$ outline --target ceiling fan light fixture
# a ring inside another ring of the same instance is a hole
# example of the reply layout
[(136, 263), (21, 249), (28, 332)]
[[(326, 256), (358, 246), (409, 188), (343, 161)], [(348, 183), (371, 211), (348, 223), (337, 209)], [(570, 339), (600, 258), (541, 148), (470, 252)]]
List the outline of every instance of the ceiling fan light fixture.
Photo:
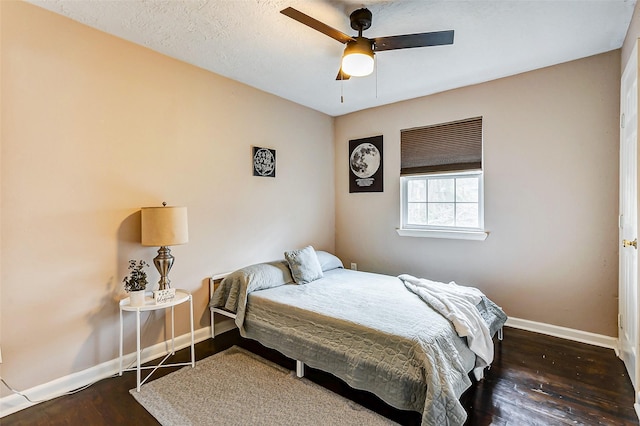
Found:
[(356, 39), (347, 43), (342, 60), (342, 71), (350, 76), (359, 77), (370, 75), (374, 69), (374, 56), (371, 41), (362, 37), (357, 37)]
[(365, 8), (357, 9), (350, 14), (350, 27), (358, 32), (358, 36), (352, 37), (291, 7), (286, 7), (281, 13), (346, 45), (336, 80), (348, 80), (351, 76), (360, 77), (370, 75), (374, 70), (374, 50), (378, 52), (392, 50), (427, 47), (432, 46), (451, 45), (454, 41), (454, 31), (450, 30), (399, 35), (383, 37), (367, 38), (362, 36), (363, 31), (369, 29), (372, 23), (372, 12)]

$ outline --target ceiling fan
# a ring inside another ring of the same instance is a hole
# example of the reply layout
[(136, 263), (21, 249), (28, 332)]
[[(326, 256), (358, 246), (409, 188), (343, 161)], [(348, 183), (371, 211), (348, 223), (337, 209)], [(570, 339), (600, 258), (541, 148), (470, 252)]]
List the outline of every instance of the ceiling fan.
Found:
[(454, 34), (453, 30), (431, 32), (372, 38), (370, 39), (362, 36), (362, 32), (370, 27), (372, 22), (372, 12), (365, 8), (358, 9), (351, 13), (350, 18), (351, 28), (358, 31), (358, 35), (352, 37), (317, 20), (293, 8), (289, 7), (281, 11), (281, 13), (330, 37), (346, 45), (344, 52), (340, 69), (336, 80), (345, 80), (353, 77), (370, 75), (374, 68), (374, 52), (411, 48), (453, 44)]

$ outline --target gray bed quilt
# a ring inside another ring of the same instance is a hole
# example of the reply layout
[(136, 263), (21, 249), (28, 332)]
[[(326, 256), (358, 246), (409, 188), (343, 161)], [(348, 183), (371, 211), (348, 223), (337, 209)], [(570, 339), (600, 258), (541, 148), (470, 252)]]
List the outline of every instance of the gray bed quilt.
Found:
[[(422, 412), (422, 425), (464, 424), (466, 414), (458, 399), (471, 383), (467, 373), (475, 366), (475, 356), (466, 345), (466, 340), (457, 336), (451, 323), (408, 290), (400, 279), (390, 276), (340, 269), (325, 271), (323, 278), (304, 285), (293, 284), (277, 261), (271, 271), (281, 282), (276, 286), (255, 285), (247, 274), (233, 275), (224, 280), (214, 294), (210, 306), (221, 306), (237, 313), (236, 323), (242, 336), (253, 339), (309, 366), (332, 373), (353, 387), (370, 391), (395, 408)], [(484, 297), (478, 307), (493, 333), (504, 324), (506, 316), (494, 303)]]

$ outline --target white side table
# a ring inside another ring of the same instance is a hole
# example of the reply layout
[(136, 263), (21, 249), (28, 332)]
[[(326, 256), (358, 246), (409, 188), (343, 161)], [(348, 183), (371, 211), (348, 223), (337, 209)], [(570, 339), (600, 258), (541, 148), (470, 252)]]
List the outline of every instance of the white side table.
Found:
[[(120, 362), (119, 375), (122, 376), (123, 371), (132, 371), (135, 369), (137, 373), (137, 390), (139, 393), (141, 385), (145, 383), (150, 376), (159, 368), (191, 365), (192, 369), (195, 365), (194, 338), (193, 307), (192, 295), (188, 291), (180, 289), (176, 289), (175, 297), (172, 301), (165, 303), (156, 305), (152, 296), (152, 292), (145, 293), (145, 305), (138, 307), (130, 306), (130, 298), (128, 297), (119, 301), (120, 315), (120, 350), (119, 348)], [(141, 367), (141, 345), (140, 338), (141, 331), (140, 312), (160, 310), (167, 308), (171, 308), (171, 352), (166, 355), (157, 365), (145, 367)], [(166, 360), (175, 353), (174, 306), (187, 302), (188, 300), (190, 306), (191, 362), (181, 363), (165, 364)], [(136, 312), (136, 366), (131, 368), (123, 369), (123, 339), (124, 332), (123, 311)], [(141, 369), (152, 369), (152, 371), (141, 381)]]

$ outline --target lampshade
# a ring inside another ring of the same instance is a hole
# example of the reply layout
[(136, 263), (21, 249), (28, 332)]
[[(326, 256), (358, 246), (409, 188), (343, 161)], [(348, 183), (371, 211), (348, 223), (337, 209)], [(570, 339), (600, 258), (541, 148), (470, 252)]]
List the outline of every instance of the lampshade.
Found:
[(374, 69), (374, 54), (370, 40), (362, 37), (357, 37), (356, 39), (347, 43), (342, 60), (342, 71), (346, 74), (357, 77), (366, 76), (372, 73)]
[(188, 232), (187, 207), (171, 206), (164, 207), (144, 207), (141, 209), (142, 235), (141, 242), (143, 246), (168, 246), (184, 244), (188, 242)]

